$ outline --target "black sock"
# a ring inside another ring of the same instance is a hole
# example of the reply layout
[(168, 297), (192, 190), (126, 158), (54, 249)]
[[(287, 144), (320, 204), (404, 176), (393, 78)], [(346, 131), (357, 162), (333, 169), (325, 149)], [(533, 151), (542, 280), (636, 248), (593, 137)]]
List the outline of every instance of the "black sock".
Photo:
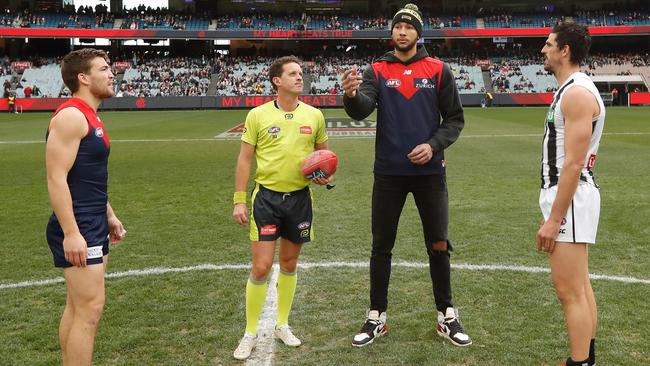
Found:
[(586, 359), (582, 361), (572, 361), (574, 360), (570, 357), (569, 357), (566, 362), (566, 366), (585, 366), (589, 365), (589, 359)]
[(595, 338), (592, 338), (590, 342), (589, 357), (589, 366), (591, 366), (595, 365), (595, 358), (596, 360), (595, 353)]

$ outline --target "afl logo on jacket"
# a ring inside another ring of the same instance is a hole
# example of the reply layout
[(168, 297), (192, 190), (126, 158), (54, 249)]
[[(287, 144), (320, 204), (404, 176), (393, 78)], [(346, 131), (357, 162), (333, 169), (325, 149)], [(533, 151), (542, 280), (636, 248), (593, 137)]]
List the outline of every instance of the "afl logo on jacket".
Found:
[(390, 88), (397, 88), (401, 86), (401, 81), (398, 79), (390, 79), (386, 81), (386, 86)]

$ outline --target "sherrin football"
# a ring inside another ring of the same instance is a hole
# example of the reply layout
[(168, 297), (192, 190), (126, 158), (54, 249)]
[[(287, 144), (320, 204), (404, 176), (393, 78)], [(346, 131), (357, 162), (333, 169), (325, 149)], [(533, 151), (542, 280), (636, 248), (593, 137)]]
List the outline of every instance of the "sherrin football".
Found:
[(309, 155), (304, 161), (302, 167), (302, 173), (304, 177), (310, 180), (321, 177), (324, 178), (328, 178), (336, 172), (338, 161), (336, 154), (329, 150), (316, 150)]

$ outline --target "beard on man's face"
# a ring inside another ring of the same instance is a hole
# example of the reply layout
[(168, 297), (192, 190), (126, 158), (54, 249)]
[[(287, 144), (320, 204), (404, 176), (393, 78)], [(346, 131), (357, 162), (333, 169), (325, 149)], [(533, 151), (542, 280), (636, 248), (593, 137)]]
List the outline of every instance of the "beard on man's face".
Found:
[(395, 49), (401, 52), (403, 52), (405, 53), (416, 47), (417, 41), (418, 40), (415, 40), (411, 43), (407, 44), (403, 46), (402, 47), (399, 43), (395, 42)]

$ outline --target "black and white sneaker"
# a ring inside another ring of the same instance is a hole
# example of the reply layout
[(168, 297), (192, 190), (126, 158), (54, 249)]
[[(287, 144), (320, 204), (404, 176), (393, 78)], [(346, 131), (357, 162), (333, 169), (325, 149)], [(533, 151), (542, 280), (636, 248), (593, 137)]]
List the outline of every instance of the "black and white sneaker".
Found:
[(461, 347), (472, 345), (472, 340), (464, 331), (458, 319), (458, 313), (456, 309), (449, 307), (444, 315), (442, 312), (438, 311), (438, 319), (437, 332), (439, 336), (449, 339), (453, 345)]
[(376, 338), (383, 335), (388, 331), (388, 327), (386, 323), (386, 312), (379, 313), (377, 310), (370, 310), (367, 315), (367, 319), (358, 334), (354, 336), (352, 343), (353, 347), (362, 347), (372, 343)]

